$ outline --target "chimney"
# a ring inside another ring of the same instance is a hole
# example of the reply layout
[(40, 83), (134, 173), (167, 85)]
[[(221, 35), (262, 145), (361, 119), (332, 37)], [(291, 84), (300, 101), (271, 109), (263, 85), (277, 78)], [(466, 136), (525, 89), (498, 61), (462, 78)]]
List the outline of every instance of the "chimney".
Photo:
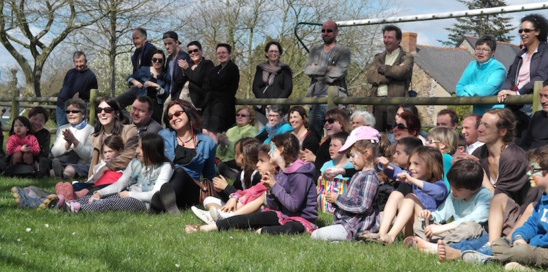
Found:
[(401, 46), (407, 51), (410, 53), (416, 52), (417, 46), (417, 33), (411, 32), (404, 32), (402, 36)]

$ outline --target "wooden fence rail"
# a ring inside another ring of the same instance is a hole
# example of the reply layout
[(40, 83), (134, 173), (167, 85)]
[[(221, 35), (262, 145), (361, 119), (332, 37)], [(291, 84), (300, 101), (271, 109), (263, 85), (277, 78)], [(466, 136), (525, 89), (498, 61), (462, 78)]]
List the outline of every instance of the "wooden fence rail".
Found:
[[(328, 104), (328, 107), (333, 107), (340, 104), (369, 105), (399, 105), (403, 104), (424, 105), (473, 105), (498, 104), (497, 96), (481, 97), (415, 97), (411, 98), (399, 97), (386, 97), (382, 98), (362, 97), (336, 97), (332, 94), (334, 89), (330, 87), (328, 91), (329, 97), (314, 98), (306, 97), (301, 98), (253, 99), (236, 99), (236, 105), (267, 105), (271, 104), (294, 105), (323, 104)], [(56, 105), (44, 105), (49, 102), (53, 104), (57, 101), (57, 97), (20, 97), (18, 91), (14, 91), (12, 97), (4, 96), (0, 96), (0, 106), (10, 106), (10, 120), (13, 120), (18, 114), (21, 108), (30, 108), (39, 105), (47, 109), (55, 109)], [(537, 81), (534, 85), (534, 90), (533, 94), (507, 97), (503, 104), (533, 104), (533, 113), (541, 108), (539, 93), (542, 86), (542, 81)], [(94, 125), (96, 104), (99, 99), (97, 96), (97, 90), (91, 90), (90, 96), (89, 117), (89, 124)], [(5, 126), (2, 130), (6, 130)]]

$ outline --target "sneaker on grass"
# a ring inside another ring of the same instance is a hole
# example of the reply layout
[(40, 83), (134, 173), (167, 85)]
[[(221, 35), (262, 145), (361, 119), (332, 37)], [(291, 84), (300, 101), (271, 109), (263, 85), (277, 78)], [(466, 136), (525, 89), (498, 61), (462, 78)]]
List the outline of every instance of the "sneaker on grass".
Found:
[(209, 225), (215, 223), (215, 222), (209, 212), (204, 210), (198, 209), (197, 207), (193, 206), (192, 205), (191, 209), (194, 214), (200, 219), (204, 222)]
[(485, 264), (494, 258), (493, 257), (493, 256), (488, 255), (480, 253), (480, 252), (472, 250), (467, 250), (463, 252), (462, 253), (461, 257), (464, 262), (479, 264)]
[(42, 200), (33, 198), (28, 195), (25, 190), (19, 187), (12, 187), (12, 189), (11, 190), (16, 203), (19, 207), (26, 208), (36, 208), (40, 206), (41, 203), (42, 205)]

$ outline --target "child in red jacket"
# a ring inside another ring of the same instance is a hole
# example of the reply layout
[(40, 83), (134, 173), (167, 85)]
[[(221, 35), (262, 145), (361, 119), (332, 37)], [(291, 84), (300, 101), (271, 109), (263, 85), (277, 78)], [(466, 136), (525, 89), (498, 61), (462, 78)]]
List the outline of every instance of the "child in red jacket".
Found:
[(39, 144), (35, 136), (30, 134), (29, 133), (31, 126), (30, 121), (26, 117), (20, 116), (13, 121), (8, 140), (6, 144), (6, 149), (9, 156), (11, 156), (10, 164), (15, 164), (22, 163), (30, 165), (34, 164), (34, 157), (40, 155), (40, 149)]

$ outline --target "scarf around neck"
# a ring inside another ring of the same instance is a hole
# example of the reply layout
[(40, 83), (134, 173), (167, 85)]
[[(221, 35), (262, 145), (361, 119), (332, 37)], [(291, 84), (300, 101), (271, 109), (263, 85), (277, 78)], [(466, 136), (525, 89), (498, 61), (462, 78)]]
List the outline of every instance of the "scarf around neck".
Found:
[(272, 139), (276, 134), (276, 131), (282, 126), (287, 123), (284, 118), (282, 120), (273, 126), (272, 127), (267, 124), (265, 128), (268, 134), (268, 138)]
[(72, 125), (71, 123), (72, 128), (73, 126), (74, 128), (79, 130), (84, 128), (85, 126), (86, 128), (87, 123), (85, 119), (83, 119), (83, 120), (80, 124), (76, 125)]
[(276, 67), (272, 67), (268, 62), (264, 62), (259, 64), (258, 67), (262, 69), (263, 70), (262, 74), (262, 78), (264, 82), (268, 84), (270, 86), (273, 84), (275, 76), (280, 73), (283, 67), (287, 66), (287, 65), (278, 61), (276, 65)]

